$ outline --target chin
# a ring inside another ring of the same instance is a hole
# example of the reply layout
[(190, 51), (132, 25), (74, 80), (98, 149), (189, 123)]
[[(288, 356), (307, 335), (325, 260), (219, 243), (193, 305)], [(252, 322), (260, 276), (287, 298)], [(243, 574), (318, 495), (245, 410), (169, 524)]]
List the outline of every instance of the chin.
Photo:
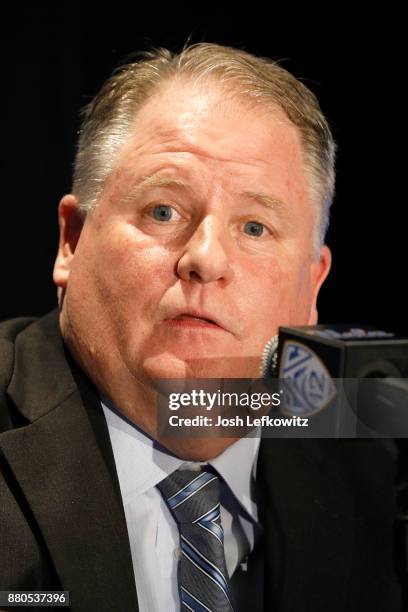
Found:
[(161, 353), (163, 354), (146, 357), (143, 363), (143, 369), (147, 377), (152, 381), (163, 379), (182, 379), (191, 377), (191, 374), (188, 365), (186, 361), (170, 353)]
[(237, 357), (221, 356), (217, 357), (211, 356), (203, 356), (201, 359), (196, 356), (189, 358), (167, 353), (162, 354), (149, 357), (144, 360), (143, 368), (148, 378), (152, 381), (163, 379), (181, 379), (185, 378), (210, 379), (227, 378), (225, 379), (238, 378), (256, 378), (260, 376), (260, 365), (261, 361), (259, 356)]

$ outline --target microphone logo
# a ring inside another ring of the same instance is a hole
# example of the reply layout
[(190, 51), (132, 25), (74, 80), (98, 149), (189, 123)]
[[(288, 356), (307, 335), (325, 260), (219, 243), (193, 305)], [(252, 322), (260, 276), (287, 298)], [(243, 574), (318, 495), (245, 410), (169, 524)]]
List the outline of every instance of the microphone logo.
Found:
[(285, 391), (281, 405), (281, 411), (287, 414), (301, 416), (311, 416), (321, 411), (332, 402), (336, 395), (336, 389), (333, 381), (325, 365), (311, 349), (301, 343), (291, 340), (284, 343), (280, 364), (279, 377), (282, 381)]

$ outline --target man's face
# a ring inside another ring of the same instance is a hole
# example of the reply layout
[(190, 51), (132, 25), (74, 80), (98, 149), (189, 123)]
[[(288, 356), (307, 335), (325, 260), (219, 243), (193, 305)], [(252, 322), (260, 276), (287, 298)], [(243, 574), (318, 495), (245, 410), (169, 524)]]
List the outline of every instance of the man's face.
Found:
[(122, 150), (116, 168), (109, 176), (95, 210), (87, 218), (81, 232), (72, 195), (65, 198), (60, 207), (62, 238), (54, 276), (56, 283), (66, 291), (62, 316), (62, 327), (65, 338), (81, 364), (104, 391), (114, 396), (108, 377), (122, 382), (122, 389), (149, 385), (157, 378), (196, 376), (201, 377), (236, 377), (257, 376), (263, 347), (280, 325), (311, 324), (316, 322), (315, 300), (331, 263), (328, 249), (324, 247), (320, 260), (313, 259), (315, 210), (309, 198), (299, 134), (281, 111), (252, 110), (236, 101), (223, 101), (225, 95), (215, 87), (194, 91), (191, 86), (172, 83), (137, 113), (129, 140)]

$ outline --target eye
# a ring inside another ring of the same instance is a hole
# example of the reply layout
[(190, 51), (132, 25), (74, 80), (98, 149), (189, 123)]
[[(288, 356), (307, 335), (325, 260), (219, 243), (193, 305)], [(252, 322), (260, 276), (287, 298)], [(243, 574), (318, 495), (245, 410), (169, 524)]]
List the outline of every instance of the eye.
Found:
[(172, 220), (174, 211), (172, 207), (168, 205), (156, 205), (152, 210), (152, 214), (155, 220), (162, 221), (162, 222)]
[(247, 221), (244, 226), (244, 230), (248, 235), (256, 237), (260, 237), (264, 233), (265, 227), (263, 224), (255, 221)]

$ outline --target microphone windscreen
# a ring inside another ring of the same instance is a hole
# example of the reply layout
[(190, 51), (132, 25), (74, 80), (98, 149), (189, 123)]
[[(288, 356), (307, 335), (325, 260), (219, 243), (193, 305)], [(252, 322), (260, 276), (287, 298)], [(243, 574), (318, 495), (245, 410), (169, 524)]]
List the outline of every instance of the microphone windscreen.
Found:
[(261, 378), (266, 379), (277, 376), (278, 354), (278, 335), (275, 335), (268, 341), (263, 350), (262, 355), (260, 369)]

